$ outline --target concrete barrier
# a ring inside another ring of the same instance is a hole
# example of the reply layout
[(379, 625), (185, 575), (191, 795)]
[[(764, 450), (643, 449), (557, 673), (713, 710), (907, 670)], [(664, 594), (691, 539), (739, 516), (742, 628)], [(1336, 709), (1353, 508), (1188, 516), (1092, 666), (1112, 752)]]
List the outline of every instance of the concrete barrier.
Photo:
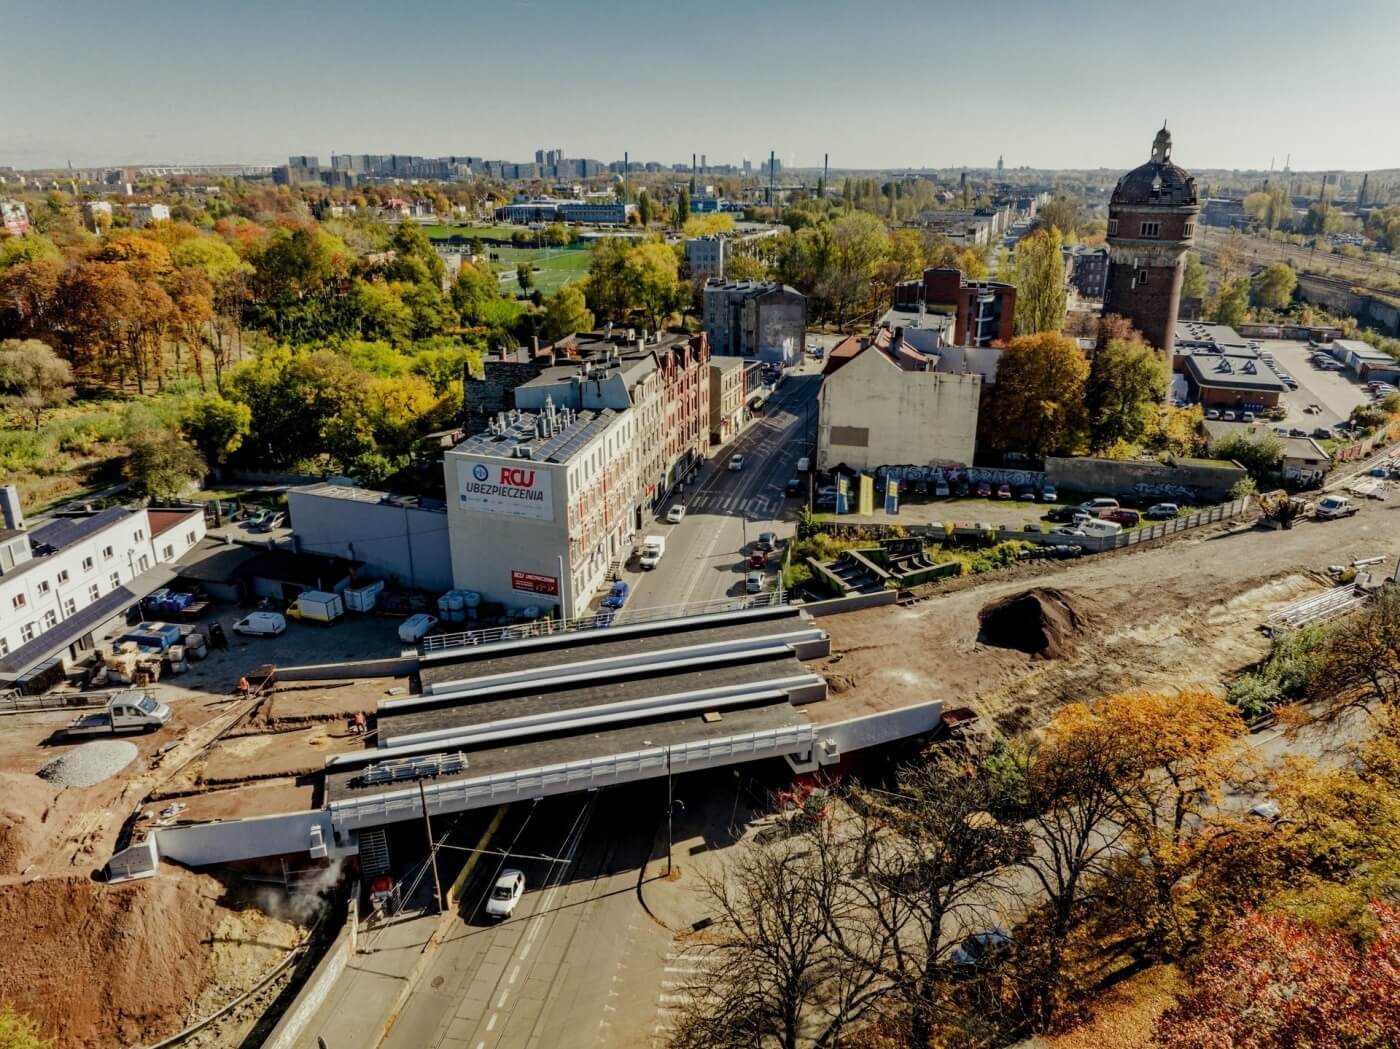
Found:
[(878, 606), (893, 604), (897, 601), (897, 592), (892, 589), (869, 594), (860, 594), (803, 604), (803, 609), (815, 617), (853, 611)]
[(260, 857), (311, 852), (318, 843), (327, 849), (327, 854), (348, 851), (335, 848), (329, 815), (323, 809), (278, 815), (227, 820), (160, 828), (153, 832), (160, 858), (195, 867)]
[(400, 655), (359, 661), (283, 667), (277, 666), (278, 680), (331, 680), (352, 679), (365, 677), (406, 676), (417, 669), (417, 659)]
[(296, 1049), (307, 1025), (324, 1003), (327, 996), (345, 969), (353, 953), (355, 911), (352, 907), (345, 924), (328, 951), (273, 1030), (262, 1044), (261, 1049)]

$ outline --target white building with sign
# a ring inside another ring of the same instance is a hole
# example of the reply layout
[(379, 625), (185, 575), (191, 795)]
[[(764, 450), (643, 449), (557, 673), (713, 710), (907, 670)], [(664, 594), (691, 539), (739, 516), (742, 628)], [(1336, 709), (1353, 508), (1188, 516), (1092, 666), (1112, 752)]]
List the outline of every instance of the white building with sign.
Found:
[(627, 560), (636, 537), (638, 477), (636, 421), (631, 410), (574, 411), (547, 401), (542, 412), (513, 411), (499, 414), (484, 433), (469, 438), (445, 455), (449, 540), (454, 586), (480, 593), (483, 602), (499, 604), (511, 612), (535, 605), (542, 613), (570, 617), (585, 613), (590, 599), (607, 582), (611, 565)]

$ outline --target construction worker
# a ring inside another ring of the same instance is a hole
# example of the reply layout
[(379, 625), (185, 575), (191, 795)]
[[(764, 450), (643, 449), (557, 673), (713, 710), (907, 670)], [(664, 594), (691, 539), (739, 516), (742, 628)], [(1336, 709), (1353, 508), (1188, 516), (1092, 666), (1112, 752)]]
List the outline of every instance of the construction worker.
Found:
[(251, 690), (250, 684), (245, 676), (241, 676), (238, 683), (237, 689), (239, 696), (247, 696)]
[(364, 735), (367, 730), (367, 724), (364, 712), (355, 712), (353, 719), (353, 733), (359, 735)]

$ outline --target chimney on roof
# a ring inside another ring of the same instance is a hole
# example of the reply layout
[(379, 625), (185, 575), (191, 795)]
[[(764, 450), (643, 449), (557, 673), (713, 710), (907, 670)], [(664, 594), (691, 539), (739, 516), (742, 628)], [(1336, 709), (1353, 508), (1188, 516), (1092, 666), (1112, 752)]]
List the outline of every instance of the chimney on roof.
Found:
[(11, 483), (0, 487), (0, 518), (3, 518), (4, 525), (7, 529), (22, 530), (26, 528), (19, 493), (17, 487)]

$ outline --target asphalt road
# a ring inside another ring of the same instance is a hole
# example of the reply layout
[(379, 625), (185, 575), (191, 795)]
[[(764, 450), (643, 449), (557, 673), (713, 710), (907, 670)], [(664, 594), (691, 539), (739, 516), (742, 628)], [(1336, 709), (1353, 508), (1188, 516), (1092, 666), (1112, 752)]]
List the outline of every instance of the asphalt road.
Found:
[[(816, 402), (821, 382), (818, 363), (808, 361), (800, 372), (790, 373), (767, 406), (764, 414), (703, 468), (697, 478), (661, 508), (662, 519), (644, 531), (648, 534), (665, 534), (668, 546), (659, 566), (635, 579), (630, 605), (637, 608), (687, 604), (742, 595), (745, 591), (745, 557), (761, 531), (774, 531), (780, 538), (793, 536), (802, 499), (785, 497), (786, 482), (797, 475), (797, 460), (810, 454), (815, 442)], [(686, 506), (686, 516), (678, 525), (665, 524), (664, 513), (677, 503)], [(731, 454), (745, 455), (744, 469), (732, 472), (727, 468)], [(768, 586), (776, 585), (776, 569), (768, 570)]]
[[(514, 806), (491, 846), (510, 852), (510, 857), (486, 856), (464, 892), (462, 921), (451, 928), (383, 1044), (384, 1049), (586, 1049), (643, 1042), (654, 1022), (656, 997), (670, 945), (670, 935), (645, 914), (636, 895), (638, 873), (649, 852), (656, 819), (638, 819), (638, 812), (660, 799), (652, 785), (559, 797)], [(480, 910), (496, 872), (505, 867), (521, 869), (528, 885), (513, 917), (498, 924)]]

